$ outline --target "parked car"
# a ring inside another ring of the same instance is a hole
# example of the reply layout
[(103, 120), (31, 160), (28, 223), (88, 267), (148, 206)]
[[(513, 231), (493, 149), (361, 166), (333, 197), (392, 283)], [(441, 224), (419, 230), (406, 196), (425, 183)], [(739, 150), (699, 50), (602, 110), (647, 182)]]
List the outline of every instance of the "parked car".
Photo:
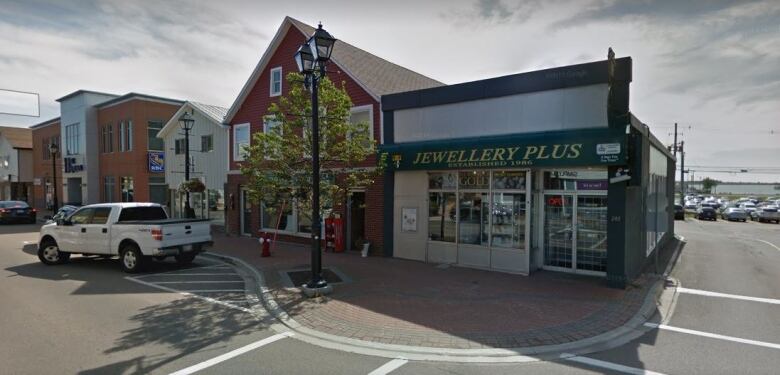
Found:
[(35, 208), (31, 208), (25, 201), (0, 201), (0, 223), (6, 224), (9, 223), (29, 223), (31, 224), (36, 222), (37, 215), (37, 211)]
[(193, 261), (196, 255), (212, 244), (209, 219), (170, 219), (161, 205), (153, 203), (108, 203), (89, 205), (80, 208), (67, 217), (41, 227), (39, 239), (38, 256), (41, 262), (48, 265), (66, 263), (72, 254), (119, 256), (123, 271), (132, 273), (141, 271), (151, 258), (162, 259), (173, 255), (179, 264), (187, 264)]
[(756, 210), (756, 206), (754, 203), (750, 202), (742, 202), (739, 207), (746, 211), (746, 213), (750, 216), (752, 212)]
[(722, 219), (730, 221), (740, 221), (745, 222), (748, 217), (747, 213), (742, 209), (737, 207), (729, 207), (724, 209), (721, 213)]
[(67, 217), (79, 208), (79, 206), (71, 205), (65, 205), (59, 209), (56, 214), (48, 219), (45, 224), (47, 224), (55, 222), (59, 219), (63, 219)]
[(697, 205), (694, 201), (686, 201), (685, 205), (685, 209), (688, 210), (696, 210), (698, 206)]
[(697, 210), (697, 219), (702, 220), (710, 220), (717, 221), (717, 214), (716, 210), (712, 207), (711, 207), (703, 205)]
[(674, 219), (677, 220), (684, 220), (685, 212), (683, 206), (679, 204), (675, 204), (674, 209)]
[(758, 208), (750, 214), (752, 220), (762, 222), (769, 222), (780, 223), (780, 212), (778, 212), (778, 206), (770, 205), (766, 205)]

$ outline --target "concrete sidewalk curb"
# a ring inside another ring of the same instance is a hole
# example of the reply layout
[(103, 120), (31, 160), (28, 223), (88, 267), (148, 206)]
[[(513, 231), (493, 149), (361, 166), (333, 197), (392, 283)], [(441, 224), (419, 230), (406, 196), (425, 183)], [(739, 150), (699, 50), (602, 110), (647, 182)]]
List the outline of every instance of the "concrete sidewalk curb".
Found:
[[(676, 293), (676, 282), (669, 284), (665, 278), (661, 277), (656, 280), (645, 297), (642, 305), (637, 313), (622, 326), (607, 332), (585, 339), (562, 344), (531, 347), (484, 349), (455, 349), (387, 344), (342, 337), (313, 330), (300, 324), (278, 305), (266, 284), (261, 272), (241, 259), (226, 255), (211, 252), (202, 255), (214, 257), (237, 267), (243, 268), (244, 274), (250, 275), (254, 282), (254, 291), (258, 297), (253, 299), (261, 303), (269, 314), (280, 323), (270, 326), (278, 332), (294, 331), (296, 339), (323, 347), (360, 354), (392, 358), (403, 357), (410, 360), (470, 363), (516, 363), (555, 359), (601, 351), (620, 346), (641, 336), (652, 329), (643, 325), (657, 314), (659, 322), (667, 320), (672, 308)], [(682, 242), (678, 242), (672, 262), (682, 246)], [(671, 288), (671, 298), (664, 298), (669, 292), (667, 287)], [(247, 286), (248, 294), (252, 291)]]

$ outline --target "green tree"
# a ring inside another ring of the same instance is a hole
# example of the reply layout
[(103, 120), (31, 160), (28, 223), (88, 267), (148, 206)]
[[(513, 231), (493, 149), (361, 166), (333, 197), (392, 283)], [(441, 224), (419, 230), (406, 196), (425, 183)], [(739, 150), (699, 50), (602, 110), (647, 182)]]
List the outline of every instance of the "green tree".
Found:
[[(248, 178), (247, 191), (253, 202), (264, 202), (271, 214), (283, 206), (289, 207), (296, 201), (299, 208), (310, 212), (312, 200), (312, 183), (311, 93), (303, 86), (303, 75), (291, 72), (286, 78), (290, 89), (288, 94), (269, 107), (267, 116), (264, 120), (270, 131), (254, 133), (250, 145), (244, 149), (244, 160), (241, 164), (241, 173)], [(338, 207), (345, 201), (348, 189), (366, 187), (374, 183), (374, 179), (382, 173), (385, 165), (386, 155), (378, 155), (376, 142), (371, 138), (367, 123), (350, 123), (352, 103), (344, 87), (344, 83), (339, 87), (325, 77), (319, 83), (319, 102), (320, 166), (321, 170), (320, 189), (320, 212), (323, 213), (323, 207)], [(377, 155), (376, 166), (365, 167), (365, 160), (372, 155)]]
[(702, 190), (711, 193), (713, 188), (715, 188), (719, 183), (719, 181), (709, 178), (704, 178), (702, 181)]

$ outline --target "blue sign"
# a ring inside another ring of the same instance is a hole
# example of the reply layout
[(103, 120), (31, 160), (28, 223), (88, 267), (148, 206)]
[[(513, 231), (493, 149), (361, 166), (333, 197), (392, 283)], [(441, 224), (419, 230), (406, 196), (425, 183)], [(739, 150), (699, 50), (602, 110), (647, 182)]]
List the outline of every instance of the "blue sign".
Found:
[(72, 157), (65, 157), (64, 160), (64, 167), (65, 173), (73, 173), (80, 172), (84, 170), (84, 168), (83, 164), (76, 164), (76, 158)]
[(148, 154), (148, 166), (150, 172), (165, 172), (165, 159), (163, 151), (149, 151)]

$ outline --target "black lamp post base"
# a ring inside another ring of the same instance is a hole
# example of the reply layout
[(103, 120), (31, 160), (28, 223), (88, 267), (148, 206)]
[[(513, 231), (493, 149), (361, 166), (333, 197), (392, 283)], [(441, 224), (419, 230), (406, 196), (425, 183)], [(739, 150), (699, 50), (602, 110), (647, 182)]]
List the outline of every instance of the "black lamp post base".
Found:
[(331, 294), (333, 291), (332, 285), (328, 284), (323, 280), (316, 283), (310, 282), (301, 286), (302, 293), (310, 298)]

